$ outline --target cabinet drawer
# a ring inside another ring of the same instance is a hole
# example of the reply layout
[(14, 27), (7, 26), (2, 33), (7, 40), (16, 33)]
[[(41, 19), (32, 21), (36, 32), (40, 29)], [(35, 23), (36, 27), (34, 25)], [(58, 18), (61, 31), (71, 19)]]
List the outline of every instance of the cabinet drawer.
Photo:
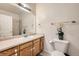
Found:
[(23, 49), (27, 47), (32, 46), (32, 42), (28, 42), (26, 43), (25, 43), (21, 45), (20, 44), (20, 49)]
[(9, 56), (17, 52), (18, 50), (17, 51), (18, 47), (14, 47), (9, 49), (8, 49), (4, 51), (0, 52), (0, 56)]

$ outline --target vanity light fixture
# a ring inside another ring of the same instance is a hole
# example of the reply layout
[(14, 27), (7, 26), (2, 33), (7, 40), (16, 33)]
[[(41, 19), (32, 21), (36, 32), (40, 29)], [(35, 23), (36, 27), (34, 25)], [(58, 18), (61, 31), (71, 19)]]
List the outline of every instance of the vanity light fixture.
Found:
[(29, 11), (31, 11), (31, 9), (27, 4), (23, 3), (17, 3), (17, 5)]
[(14, 3), (9, 5), (12, 5), (26, 12), (31, 13), (31, 8), (28, 4), (24, 3)]

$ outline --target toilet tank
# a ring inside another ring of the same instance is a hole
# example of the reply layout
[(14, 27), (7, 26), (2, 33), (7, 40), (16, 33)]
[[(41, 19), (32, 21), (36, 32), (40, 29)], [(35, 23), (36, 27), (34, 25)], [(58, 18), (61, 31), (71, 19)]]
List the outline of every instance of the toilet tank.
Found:
[(54, 46), (55, 50), (65, 53), (66, 53), (68, 49), (69, 41), (61, 40), (55, 40), (54, 42)]

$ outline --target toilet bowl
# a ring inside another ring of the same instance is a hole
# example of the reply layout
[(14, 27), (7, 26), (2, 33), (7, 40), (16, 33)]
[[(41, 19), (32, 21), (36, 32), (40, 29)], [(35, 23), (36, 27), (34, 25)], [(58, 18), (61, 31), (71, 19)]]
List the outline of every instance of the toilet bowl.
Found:
[(52, 56), (65, 56), (64, 53), (66, 53), (68, 48), (69, 41), (61, 40), (54, 40), (49, 43), (53, 46), (54, 49), (55, 50), (50, 53), (48, 53)]
[(63, 53), (59, 51), (56, 50), (54, 51), (49, 55), (54, 56), (65, 56), (64, 53)]

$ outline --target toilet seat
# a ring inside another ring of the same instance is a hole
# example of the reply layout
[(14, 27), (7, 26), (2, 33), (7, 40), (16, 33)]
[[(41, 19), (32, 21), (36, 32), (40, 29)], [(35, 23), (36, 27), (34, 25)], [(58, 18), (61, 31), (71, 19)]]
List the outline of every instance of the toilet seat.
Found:
[(56, 51), (56, 50), (52, 52), (51, 55), (52, 56), (65, 56), (64, 53), (63, 53), (59, 51)]

